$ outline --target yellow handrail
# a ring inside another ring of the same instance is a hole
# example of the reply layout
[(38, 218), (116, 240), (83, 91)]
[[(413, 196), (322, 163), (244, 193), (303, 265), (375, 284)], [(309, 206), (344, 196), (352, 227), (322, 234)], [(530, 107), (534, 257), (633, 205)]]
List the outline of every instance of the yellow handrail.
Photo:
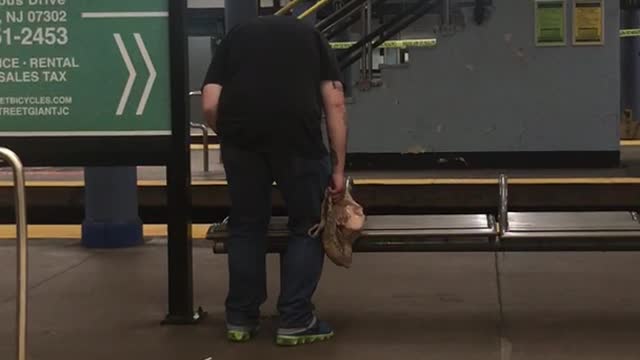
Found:
[(311, 14), (315, 12), (321, 8), (325, 6), (331, 2), (331, 0), (320, 0), (314, 5), (305, 11), (305, 12), (298, 16), (298, 19), (302, 19)]
[(275, 15), (282, 15), (286, 13), (293, 8), (299, 3), (303, 1), (304, 0), (292, 0), (292, 1), (275, 13)]

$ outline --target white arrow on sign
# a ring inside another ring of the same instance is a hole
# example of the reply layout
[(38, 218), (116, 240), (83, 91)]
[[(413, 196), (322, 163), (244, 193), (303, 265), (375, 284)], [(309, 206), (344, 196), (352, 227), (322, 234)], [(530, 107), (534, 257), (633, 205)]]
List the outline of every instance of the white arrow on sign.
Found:
[(119, 49), (121, 55), (129, 73), (129, 76), (122, 94), (118, 107), (115, 114), (119, 116), (123, 115), (126, 104), (131, 92), (137, 74), (134, 67), (120, 34), (114, 34), (114, 38), (117, 45)]
[[(134, 37), (136, 41), (138, 49), (144, 61), (149, 73), (149, 77), (146, 83), (137, 108), (136, 115), (143, 115), (157, 76), (157, 73), (148, 51), (145, 45), (142, 37), (139, 33), (135, 33)], [(120, 116), (124, 114), (124, 111), (132, 90), (137, 74), (135, 68), (120, 34), (114, 33), (114, 38), (129, 74), (128, 78), (122, 93), (118, 107), (116, 111), (116, 115)]]
[(143, 114), (149, 97), (155, 81), (157, 74), (148, 52), (143, 41), (142, 37), (138, 32), (134, 35), (139, 49), (143, 57), (146, 66), (149, 72), (149, 77), (146, 84), (136, 112), (137, 115), (141, 115)]

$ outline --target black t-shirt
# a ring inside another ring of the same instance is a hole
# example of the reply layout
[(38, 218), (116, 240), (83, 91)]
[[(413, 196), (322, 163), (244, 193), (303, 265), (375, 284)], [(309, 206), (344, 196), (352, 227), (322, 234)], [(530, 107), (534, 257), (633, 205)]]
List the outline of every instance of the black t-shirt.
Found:
[(269, 16), (255, 19), (230, 31), (217, 48), (206, 77), (204, 84), (221, 84), (222, 90), (218, 111), (218, 131), (221, 141), (252, 150), (263, 151), (285, 150), (307, 157), (318, 157), (327, 153), (322, 139), (321, 122), (323, 109), (320, 87), (322, 81), (341, 81), (340, 73), (335, 56), (325, 38), (310, 25), (293, 17)]

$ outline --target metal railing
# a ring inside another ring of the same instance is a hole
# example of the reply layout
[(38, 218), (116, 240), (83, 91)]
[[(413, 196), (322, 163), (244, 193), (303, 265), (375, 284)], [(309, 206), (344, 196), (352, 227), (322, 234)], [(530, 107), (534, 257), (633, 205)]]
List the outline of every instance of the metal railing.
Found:
[[(199, 129), (202, 131), (203, 141), (203, 168), (205, 172), (209, 172), (209, 146), (208, 133), (208, 129), (207, 125), (190, 122), (190, 127), (193, 129)], [(188, 93), (190, 97), (200, 96), (202, 95), (201, 91), (192, 91)]]
[(275, 15), (283, 15), (287, 13), (291, 10), (297, 5), (303, 1), (304, 0), (294, 0), (290, 2), (285, 6), (276, 12)]
[(27, 229), (25, 184), (24, 171), (23, 166), (18, 156), (11, 150), (4, 148), (0, 148), (0, 159), (6, 161), (12, 167), (15, 192), (15, 210), (17, 233), (17, 303), (17, 348), (16, 355), (18, 360), (26, 360), (27, 355), (26, 351), (27, 343), (26, 341), (27, 331)]
[[(298, 16), (298, 19), (303, 19), (319, 10), (330, 3), (333, 0), (319, 0), (312, 6)], [(279, 16), (284, 15), (295, 8), (299, 4), (305, 0), (291, 0), (287, 5), (283, 7), (274, 14)]]
[(319, 1), (304, 12), (298, 16), (298, 19), (303, 19), (308, 16), (316, 12), (322, 8), (323, 7), (327, 5), (332, 1), (330, 0), (319, 0)]
[(508, 229), (509, 224), (508, 217), (508, 177), (504, 174), (499, 175), (499, 219), (500, 235), (504, 235), (504, 234)]
[(376, 49), (385, 42), (418, 20), (427, 13), (433, 10), (440, 2), (433, 0), (421, 0), (394, 17), (390, 20), (365, 36), (353, 45), (338, 55), (338, 60), (342, 69), (346, 69), (362, 57), (366, 47), (371, 46), (372, 49)]

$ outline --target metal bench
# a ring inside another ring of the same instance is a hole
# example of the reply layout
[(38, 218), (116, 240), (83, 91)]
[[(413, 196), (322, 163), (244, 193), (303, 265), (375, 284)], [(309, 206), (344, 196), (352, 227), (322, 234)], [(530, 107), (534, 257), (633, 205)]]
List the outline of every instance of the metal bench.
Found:
[[(441, 251), (487, 251), (493, 248), (498, 232), (494, 216), (487, 214), (473, 214), (469, 215), (412, 215), (408, 216), (390, 215), (368, 216), (363, 234), (354, 245), (354, 252), (418, 252)], [(288, 233), (286, 217), (273, 217), (268, 230), (269, 245), (268, 251), (272, 253), (285, 251)], [(228, 231), (225, 222), (211, 226), (206, 237), (213, 242), (214, 253), (223, 254), (227, 252)]]
[[(564, 212), (509, 212), (508, 193), (508, 178), (502, 174), (498, 180), (499, 202), (497, 209), (497, 217), (492, 214), (432, 215), (377, 215), (368, 217), (363, 235), (354, 245), (354, 252), (381, 252), (482, 251), (640, 251), (640, 215), (634, 211)], [(287, 236), (286, 217), (274, 217), (269, 227), (269, 252), (281, 252), (286, 248)], [(228, 234), (225, 222), (211, 226), (206, 237), (213, 242), (214, 253), (226, 254)]]
[(542, 251), (585, 250), (601, 251), (606, 250), (640, 250), (640, 225), (638, 213), (634, 211), (563, 212), (510, 212), (508, 206), (508, 179), (503, 174), (500, 178), (500, 209), (499, 213), (500, 233), (500, 248), (504, 250), (538, 250)]

